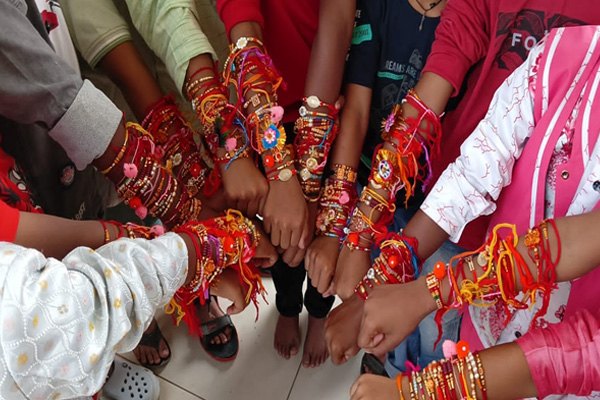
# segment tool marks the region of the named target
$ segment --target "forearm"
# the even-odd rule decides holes
[[[600,210],[586,214],[562,218],[555,221],[560,241],[558,239],[552,224],[548,223],[538,231],[519,237],[514,251],[510,249],[515,241],[503,229],[504,235],[492,235],[485,247],[476,252],[463,254],[446,267],[448,272],[440,282],[443,303],[452,298],[454,304],[446,303],[444,307],[459,307],[466,303],[478,301],[514,301],[514,294],[525,289],[529,291],[543,290],[545,299],[555,282],[564,282],[578,278],[591,271],[600,264],[600,251],[594,238],[600,218]],[[425,305],[429,313],[438,309],[432,296],[428,296]],[[463,282],[468,279],[470,283],[468,292],[473,294],[473,299],[466,298],[464,293],[458,294],[463,288]],[[480,295],[490,293],[488,297],[478,298],[473,293],[473,281],[482,291]],[[424,291],[428,290],[424,276],[420,280]],[[499,256],[503,256],[501,275],[498,265]],[[500,275],[503,283],[502,288],[496,280]],[[455,283],[451,283],[450,272]]]
[[[131,41],[126,41],[108,52],[99,62],[100,67],[106,72],[109,77],[120,89],[138,121],[142,121],[145,117],[151,106],[160,100],[162,94],[154,78],[149,71],[137,50]]]
[[[537,392],[526,359],[519,346],[515,343],[496,346],[478,353],[484,371],[486,394],[488,400],[510,400],[524,398],[537,397]],[[467,394],[463,393],[464,389],[458,388],[462,383],[457,367],[454,366],[454,375],[451,379],[458,397],[462,394],[462,398],[467,398]],[[485,398],[479,385],[472,381],[470,374],[466,373],[465,380],[471,398],[471,384],[473,382],[477,395],[476,399]],[[410,380],[406,375],[402,380],[402,388],[404,399],[412,399],[409,388]],[[448,381],[442,378],[443,383],[432,387],[435,392],[444,385],[448,386]],[[425,400],[439,398],[435,396],[429,396],[426,391]]]
[[[354,20],[355,2],[346,0],[329,0],[320,2],[319,17],[319,28],[311,49],[311,54],[305,86],[305,96],[315,95],[324,102],[334,104],[339,96],[346,57],[352,34]]]
[[[76,247],[88,247],[94,249],[104,245],[104,230],[99,221],[79,221],[56,217],[49,215],[21,212],[17,231],[14,243],[27,248],[36,249],[41,252],[47,257],[62,258]]]

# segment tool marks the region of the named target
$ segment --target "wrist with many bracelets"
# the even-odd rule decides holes
[[[244,126],[244,117],[228,100],[228,90],[221,82],[218,75],[213,69],[204,68],[199,70],[189,78],[186,84],[186,92],[203,127],[203,135],[213,159],[216,164],[225,164],[225,170],[236,159],[250,157],[249,139]],[[206,71],[209,75],[195,80],[197,75]]]
[[[410,371],[396,376],[397,387],[401,400],[406,400],[403,392],[404,380],[407,380],[408,392],[411,400],[456,400],[460,399],[473,400],[479,400],[478,393],[481,393],[481,400],[487,400],[487,389],[483,364],[478,352],[470,352],[468,344],[464,341],[459,341],[447,359],[432,362],[420,371],[414,368]]]
[[[344,239],[349,217],[356,204],[356,182],[357,174],[355,169],[345,165],[336,164],[332,166],[332,174],[327,180],[321,195],[316,221],[315,234],[318,236],[324,236],[337,237],[341,241]]]
[[[150,134],[137,124],[127,123],[126,128],[126,135],[122,148],[116,151],[117,155],[110,166],[101,172],[106,175],[111,173],[115,167],[123,168],[123,176],[116,184],[117,193],[135,212],[142,220],[149,214],[161,220],[165,226],[172,227],[191,220],[197,220],[202,206],[201,201],[190,196],[183,186],[173,174],[162,165],[161,155],[156,155],[156,144]]]
[[[556,268],[561,256],[560,237],[553,220],[547,220],[528,230],[522,239],[527,249],[527,255],[536,267],[536,277],[531,273],[523,255],[516,249],[519,242],[515,226],[510,224],[501,224],[494,227],[491,237],[480,249],[455,256],[448,264],[437,263],[432,273],[427,276],[427,286],[437,306],[436,321],[441,328],[441,318],[446,311],[453,308],[460,308],[466,304],[476,306],[487,307],[500,302],[509,316],[510,310],[527,309],[534,303],[538,292],[543,293],[541,307],[532,320],[532,324],[547,312],[552,291],[556,286]],[[554,230],[558,244],[555,257],[551,254],[549,238],[549,225]],[[451,289],[445,298],[442,292],[442,281],[447,278]],[[505,228],[510,233],[503,238],[499,232]],[[517,275],[522,287],[521,291],[517,289]],[[484,273],[478,274],[480,268]],[[441,335],[440,329],[438,340]]]
[[[327,162],[330,149],[339,131],[339,102],[334,105],[324,103],[316,95],[303,98],[303,104],[299,109],[300,117],[296,122],[294,127],[296,134],[295,142],[296,168],[299,172],[301,186],[306,199],[310,202],[318,201],[321,190],[321,183],[325,166]],[[318,112],[312,110],[326,108],[328,112]]]
[[[383,284],[394,284],[407,283],[413,281],[417,277],[422,265],[422,260],[417,256],[418,246],[418,241],[414,238],[405,236],[401,233],[390,233],[381,244],[381,252],[379,256],[375,258],[373,265],[367,272],[363,279],[355,288],[355,292],[362,300],[367,300],[369,289],[373,289],[375,286]]]
[[[176,103],[173,95],[167,95],[154,105],[145,118],[141,125],[145,129],[152,135],[156,144],[154,153],[160,157],[167,170],[171,171],[185,187],[190,197],[194,197],[201,190],[207,195],[214,193],[218,188],[219,182],[207,180],[212,169],[207,165],[211,158],[200,136],[182,114]]]
[[[227,268],[233,268],[237,273],[240,281],[247,285],[246,301],[252,300],[257,307],[258,294],[264,294],[264,289],[256,268],[251,260],[255,253],[260,237],[253,223],[238,212],[233,210],[228,210],[224,216],[201,222],[190,222],[177,228],[172,232],[189,235],[194,247],[194,252],[190,252],[189,257],[196,257],[196,267],[193,279],[187,284],[179,289],[167,307],[166,312],[173,315],[178,326],[182,320],[187,325],[191,335],[200,335],[199,323],[194,303],[198,299],[202,305],[208,299],[210,286],[216,284],[219,275]]]

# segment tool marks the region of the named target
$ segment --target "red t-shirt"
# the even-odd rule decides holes
[[[434,173],[436,180],[449,163],[453,162],[460,153],[460,145],[474,130],[478,123],[485,115],[496,89],[526,58],[529,52],[550,29],[562,26],[600,24],[600,8],[595,0],[574,1],[570,0],[547,1],[543,0],[451,0],[447,4],[436,32],[436,38],[423,72],[433,72],[449,81],[454,87],[453,96],[459,96],[460,101],[455,110],[447,112],[442,125],[442,157],[434,162]],[[463,248],[474,249],[483,243],[490,219],[483,216],[467,226],[459,243]],[[461,90],[464,86],[465,92],[461,99]]]
[[[22,175],[13,158],[7,154],[0,148],[0,241],[9,242],[14,241],[19,221],[19,211],[23,211],[40,213],[43,211],[38,207],[34,206],[31,201],[31,195],[24,180]]]
[[[316,35],[318,27],[319,0],[217,0],[217,6],[219,14],[225,25],[228,36],[232,27],[241,22],[256,22],[262,25],[264,44],[276,67],[282,75],[287,88],[280,88],[278,92],[279,104],[285,109],[284,122],[294,121],[298,116],[298,111],[304,91],[312,44]]]

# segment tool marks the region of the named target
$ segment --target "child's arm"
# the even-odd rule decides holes
[[[368,127],[372,94],[372,89],[361,85],[353,84],[348,84],[346,88],[346,98],[344,108],[342,109],[340,121],[341,123],[340,132],[336,140],[330,162],[331,165],[339,164],[349,166],[356,171],[359,165],[361,153]],[[340,249],[340,237],[320,236],[314,240],[309,248],[305,261],[305,266],[314,287],[322,294],[330,288]]]
[[[489,40],[487,30],[487,7],[481,3],[470,0],[450,1],[442,13],[441,21],[436,31],[436,37],[421,78],[414,89],[423,104],[438,116],[443,112],[450,97],[456,95],[469,68],[482,58],[485,54]],[[369,264],[361,261],[361,255],[344,246],[341,256],[347,265],[353,265],[352,269],[344,268],[336,279],[336,290],[344,299],[352,295],[352,289],[368,268]],[[364,215],[369,216],[370,221],[375,225],[380,221],[381,213],[362,203],[360,209]],[[402,106],[402,114],[407,118],[413,118],[418,116],[418,110],[405,102]],[[389,201],[391,195],[389,191],[376,188],[369,183],[369,188],[381,196],[384,200]],[[398,143],[391,140],[384,144],[383,149],[395,151],[395,147]],[[364,240],[368,242],[373,240],[372,234],[363,233]],[[373,173],[377,172],[378,164],[373,162]],[[406,164],[407,158],[402,158],[398,161]],[[463,33],[469,31],[469,36]],[[421,128],[426,127],[423,122]]]

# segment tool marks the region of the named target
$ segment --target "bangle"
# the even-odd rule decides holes
[[[102,226],[104,230],[104,244],[106,244],[110,242],[110,235],[107,227],[105,221],[101,220],[99,220],[99,221]]]
[[[125,139],[123,144],[119,152],[109,167],[105,169],[100,171],[102,175],[106,175],[111,172],[114,167],[121,161],[125,153],[127,147],[128,139],[128,131],[126,128],[125,133]]]
[[[402,376],[401,374],[397,374],[396,377],[396,382],[400,398],[400,400],[404,400],[404,397],[402,389]]]

